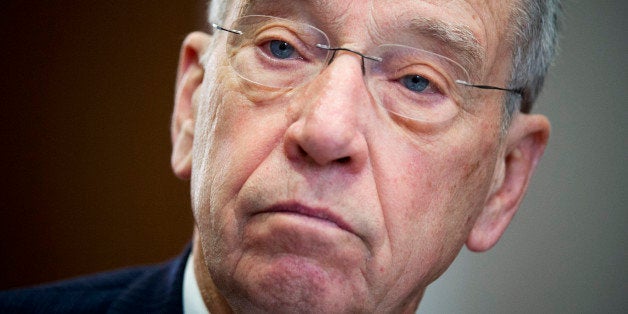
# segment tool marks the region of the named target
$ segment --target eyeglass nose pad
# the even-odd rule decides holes
[[[330,65],[333,61],[335,57],[336,51],[338,50],[332,50],[332,55],[327,65]]]
[[[365,75],[365,59],[363,55],[354,51],[346,49],[333,49],[335,50],[330,50],[332,51],[332,55],[327,65],[330,65],[333,61],[338,50],[344,50],[355,53],[359,55],[361,59],[361,70],[364,77]]]

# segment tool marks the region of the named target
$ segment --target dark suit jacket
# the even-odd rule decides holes
[[[131,268],[105,273],[29,288],[0,292],[0,313],[183,313],[182,298],[183,276],[187,258],[190,252],[189,246],[182,255],[171,261],[163,264],[152,266]]]

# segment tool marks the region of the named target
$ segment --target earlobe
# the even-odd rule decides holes
[[[210,36],[204,33],[196,32],[187,36],[181,48],[180,57],[178,68],[174,103],[175,101],[171,127],[171,137],[173,149],[171,159],[171,165],[175,174],[182,179],[189,179],[191,175],[192,145],[194,137],[195,107],[195,96],[198,92],[202,82],[204,73],[204,69],[201,60],[209,44]]]
[[[466,245],[470,250],[478,252],[486,251],[496,244],[513,218],[526,191],[529,181],[545,149],[549,135],[550,129],[549,122],[544,116],[520,114],[513,120],[506,139],[505,152],[498,162],[494,176],[494,185],[482,211],[477,218],[467,240]]]

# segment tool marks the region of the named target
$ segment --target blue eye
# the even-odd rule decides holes
[[[419,75],[407,75],[401,78],[401,83],[407,88],[412,91],[417,92],[422,92],[428,88],[430,84],[429,80]]]
[[[269,44],[269,48],[272,55],[280,59],[285,59],[289,58],[294,54],[295,50],[295,48],[287,42],[278,40],[272,40]]]

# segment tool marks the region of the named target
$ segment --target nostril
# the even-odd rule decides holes
[[[320,157],[324,155],[318,154],[312,155],[305,149],[304,149],[302,145],[296,145],[296,148],[295,153],[299,155],[298,156],[297,158],[301,158],[308,159],[314,162],[316,162],[322,164],[326,163],[330,161],[338,164],[345,165],[351,163],[352,158],[351,156],[347,156],[335,159],[331,158],[326,160],[323,156],[323,159],[318,159],[320,160],[315,159],[316,156]]]
[[[304,157],[308,155],[308,154],[299,144],[298,148],[298,152],[300,156]]]

